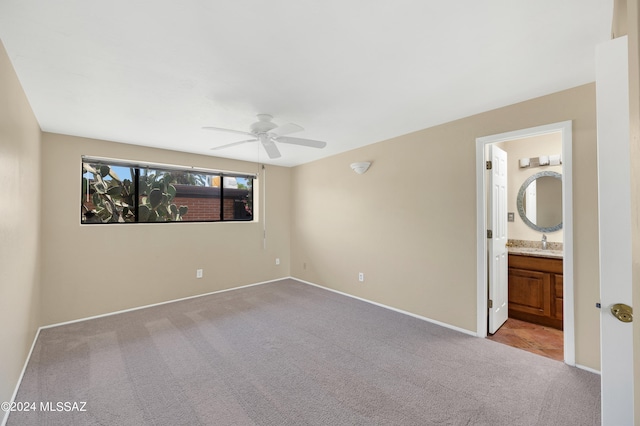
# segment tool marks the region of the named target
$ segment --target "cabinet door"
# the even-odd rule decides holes
[[[517,317],[517,312],[538,316],[547,317],[551,317],[551,273],[509,268],[509,304],[510,316]]]

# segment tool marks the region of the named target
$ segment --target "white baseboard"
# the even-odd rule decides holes
[[[112,312],[97,315],[64,322],[56,323],[40,327],[40,329],[46,329],[80,322],[119,314],[148,308],[177,302],[211,295],[240,289],[269,283],[283,280],[290,277],[283,277],[275,279],[226,289],[190,296],[147,305],[140,306]]]
[[[584,370],[598,375],[601,375],[601,372],[592,368],[577,364],[575,364],[575,366],[576,368]]]
[[[37,330],[30,349],[28,353],[22,369],[10,400],[9,403],[13,403],[16,397],[27,367],[29,361],[40,333],[41,327]],[[0,423],[0,426],[5,426],[9,416],[10,411],[6,411]]]
[[[323,286],[294,277],[289,277],[292,279],[305,284],[313,286],[362,301],[368,303],[381,307],[419,319],[428,322],[447,328],[466,334],[477,337],[477,333],[473,331],[468,330],[455,326],[422,316],[386,305],[346,293]]]

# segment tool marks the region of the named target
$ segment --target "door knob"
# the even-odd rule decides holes
[[[633,308],[625,304],[615,304],[611,306],[611,312],[619,321],[629,323],[633,321]]]

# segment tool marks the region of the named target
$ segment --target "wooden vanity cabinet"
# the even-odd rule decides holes
[[[510,254],[508,267],[509,273],[508,281],[509,293],[508,301],[509,317],[559,329],[563,329],[563,259],[527,256]]]

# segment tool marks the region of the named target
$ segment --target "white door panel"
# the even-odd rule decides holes
[[[489,156],[492,166],[489,175],[489,187],[488,214],[492,236],[488,241],[488,247],[490,263],[489,268],[489,298],[492,302],[492,307],[489,308],[489,325],[488,332],[492,334],[496,332],[508,318],[508,255],[506,245],[508,240],[507,229],[507,153],[494,145],[489,145]]]
[[[602,425],[633,425],[633,361],[632,324],[619,321],[611,314],[611,306],[618,303],[624,303],[631,306],[632,296],[631,217],[630,191],[628,67],[627,37],[622,37],[597,46],[596,55],[596,88],[598,155],[598,177],[600,261],[601,333]]]

